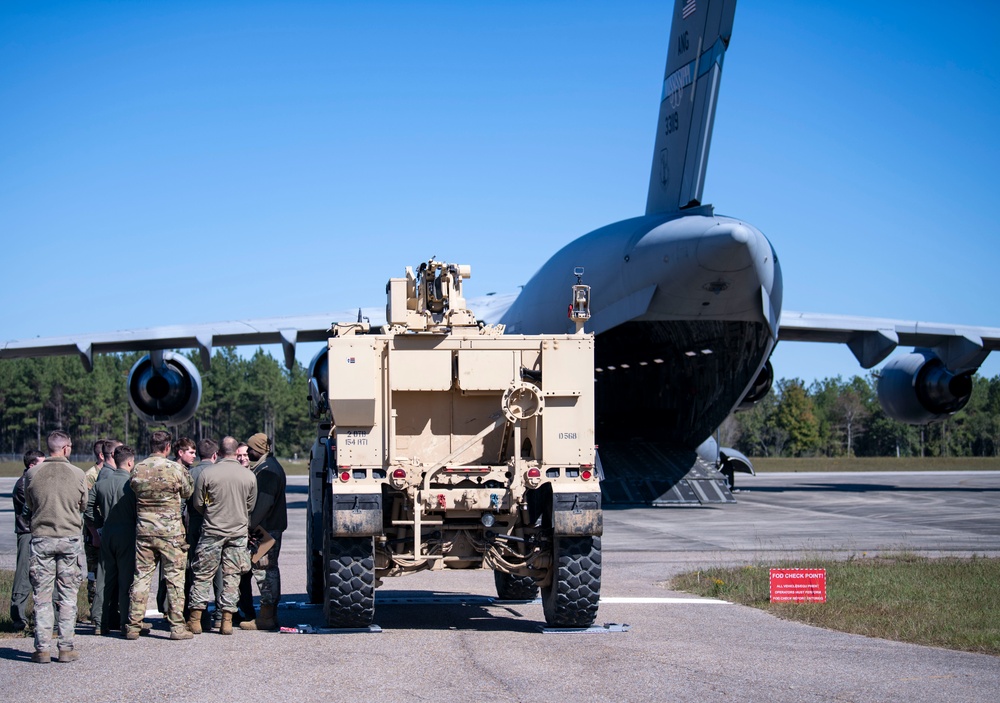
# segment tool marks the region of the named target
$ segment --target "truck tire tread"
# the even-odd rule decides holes
[[[529,576],[517,576],[494,570],[494,577],[498,599],[503,600],[533,600],[538,596],[539,588],[535,579]]]
[[[595,622],[600,596],[601,572],[601,537],[557,536],[553,539],[553,575],[550,585],[543,590],[542,596],[544,617],[548,626],[566,628],[588,628]]]
[[[327,626],[339,628],[363,628],[371,625],[374,617],[374,551],[372,538],[327,537],[325,550],[326,578],[326,592],[324,600],[324,612]]]

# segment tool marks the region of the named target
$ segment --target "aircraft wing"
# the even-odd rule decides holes
[[[951,324],[788,311],[781,312],[778,341],[800,341],[847,344],[863,368],[871,368],[887,358],[898,345],[932,349],[952,372],[978,368],[990,351],[1000,350],[1000,328],[964,326]]]
[[[12,341],[0,345],[0,359],[7,359],[67,355],[79,355],[87,370],[91,370],[93,353],[143,352],[190,348],[199,349],[204,367],[208,367],[213,347],[282,344],[286,366],[290,368],[294,363],[296,345],[301,342],[321,342],[326,340],[333,323],[355,321],[359,314],[374,325],[382,325],[385,321],[385,307],[368,307],[359,309],[310,315],[267,318],[210,323],[161,326],[104,333],[72,335]],[[513,301],[515,294],[471,298],[467,303],[479,319],[492,323],[496,321]]]
[[[286,365],[294,364],[295,345],[300,342],[325,341],[332,323],[356,320],[359,312],[359,311],[269,318],[228,322],[162,326],[95,334],[84,334],[32,339],[7,342],[0,349],[0,359],[78,354],[89,371],[92,367],[92,354],[191,348],[199,348],[204,363],[211,357],[213,347],[272,344],[283,344]],[[367,308],[361,310],[362,316],[384,318],[384,308]]]

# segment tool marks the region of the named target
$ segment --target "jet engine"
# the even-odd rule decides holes
[[[941,360],[931,350],[916,350],[910,353],[892,360],[882,369],[877,391],[879,401],[886,414],[898,421],[916,425],[929,423],[941,419],[962,409],[971,398],[973,369],[957,373],[950,372]]]
[[[770,360],[768,360],[755,379],[736,408],[737,411],[749,410],[764,398],[770,390],[772,386],[774,378],[773,368]]]
[[[199,405],[202,392],[201,376],[191,361],[182,355],[170,352],[154,352],[143,357],[133,365],[128,377],[128,400],[135,413],[147,423],[177,425],[185,422],[193,417]]]

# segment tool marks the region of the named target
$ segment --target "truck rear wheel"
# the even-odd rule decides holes
[[[324,602],[324,587],[325,583],[324,562],[322,550],[317,548],[312,537],[314,528],[312,512],[307,501],[307,525],[306,529],[307,543],[306,547],[307,593],[310,603],[316,604]]]
[[[529,576],[521,577],[494,570],[494,576],[497,594],[500,600],[534,600],[538,595],[539,590],[534,578]]]
[[[560,536],[556,535],[553,544],[553,573],[551,582],[542,592],[543,610],[547,626],[565,628],[581,628],[590,627],[596,619],[600,594],[601,572],[601,537]]]
[[[371,625],[374,617],[374,547],[372,538],[327,537],[325,546],[326,590],[324,601],[324,615],[328,626],[340,628],[364,628]]]

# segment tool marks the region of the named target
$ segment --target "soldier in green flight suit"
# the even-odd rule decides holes
[[[102,473],[89,494],[85,518],[98,532],[100,540],[97,586],[92,615],[95,626],[95,634],[109,634],[114,630],[127,631],[131,586],[135,568],[135,536],[136,514],[135,498],[130,485],[135,453],[129,446],[118,444],[112,451],[114,469]]]

